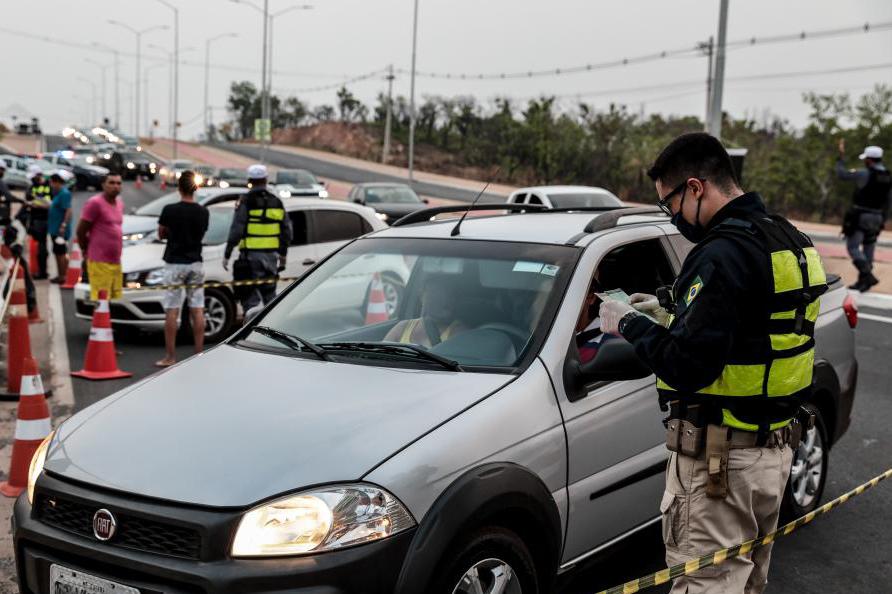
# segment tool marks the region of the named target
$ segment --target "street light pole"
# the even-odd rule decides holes
[[[389,158],[391,147],[392,107],[392,93],[394,76],[392,63],[388,68],[388,73],[387,77],[388,85],[388,89],[386,105],[386,113],[385,126],[384,143],[381,162],[385,165]]]
[[[156,0],[160,3],[172,10],[174,14],[174,62],[173,121],[173,158],[176,159],[178,150],[178,109],[179,87],[179,12],[177,7],[166,0]]]
[[[144,115],[144,119],[146,130],[149,134],[150,138],[154,139],[154,128],[153,124],[154,118],[151,117],[149,107],[150,103],[149,98],[150,97],[149,90],[149,75],[153,70],[169,65],[164,62],[160,62],[155,64],[147,66],[144,71],[144,92],[143,97]]]
[[[92,42],[93,46],[113,53],[114,57],[115,89],[115,115],[114,128],[120,128],[120,89],[119,62],[119,54],[118,50],[109,46],[96,42]]]
[[[204,81],[204,134],[209,137],[209,132],[210,124],[208,103],[209,105],[209,79],[210,47],[212,42],[225,38],[232,38],[237,37],[237,33],[224,33],[208,39],[206,41]]]
[[[160,51],[168,57],[170,69],[169,90],[169,100],[168,117],[171,128],[171,135],[175,140],[176,130],[176,107],[175,103],[176,89],[176,84],[175,75],[177,71],[176,66],[175,54],[169,51],[165,48],[156,44],[149,44],[147,47]],[[185,53],[196,49],[193,45],[180,50],[180,53]]]
[[[134,100],[135,108],[135,117],[133,134],[138,138],[140,133],[139,127],[140,111],[140,82],[142,77],[141,66],[141,39],[143,34],[156,30],[165,30],[169,27],[162,25],[154,26],[138,30],[122,22],[109,19],[108,23],[114,25],[119,26],[129,31],[135,35],[136,39],[136,67]]]
[[[714,73],[711,90],[712,98],[710,109],[709,133],[717,138],[721,138],[722,118],[722,101],[724,77],[726,46],[726,37],[729,0],[721,0],[717,41],[714,60]]]
[[[412,185],[414,173],[414,141],[416,120],[415,103],[416,54],[417,42],[418,8],[419,0],[414,0],[413,26],[411,68],[410,91],[410,117],[408,167],[408,181]]]

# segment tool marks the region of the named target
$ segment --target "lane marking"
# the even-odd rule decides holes
[[[865,313],[859,312],[858,317],[859,321],[863,319],[891,324],[892,324],[892,317],[888,317]]]
[[[877,293],[859,293],[854,291],[850,291],[850,294],[854,294],[857,303],[860,306],[870,307],[878,309],[887,309],[892,310],[892,295]]]

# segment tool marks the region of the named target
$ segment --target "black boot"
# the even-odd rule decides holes
[[[863,292],[867,291],[874,286],[880,282],[872,273],[873,272],[868,272],[866,275],[862,284],[862,289],[859,289]]]
[[[863,274],[859,274],[859,277],[857,281],[849,286],[848,288],[855,291],[863,292],[865,289],[865,279]]]
[[[866,260],[862,260],[853,260],[853,265],[859,270],[859,276],[857,281],[853,284],[849,286],[849,288],[860,292],[865,290],[867,286],[867,277],[870,273],[870,267]]]

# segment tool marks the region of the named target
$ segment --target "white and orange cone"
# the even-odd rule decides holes
[[[137,175],[135,179],[135,188],[138,189],[142,189],[143,186],[142,177],[141,175]]]
[[[82,271],[82,254],[78,243],[75,240],[72,250],[68,268],[66,273],[66,277],[64,282],[61,286],[62,289],[73,289],[78,282],[80,282]]]
[[[27,302],[23,267],[25,263],[20,259],[17,275],[13,283],[13,287],[9,305],[7,359],[7,394],[14,395],[19,393],[24,363],[28,359],[32,357],[28,321]]]
[[[366,308],[365,325],[375,324],[387,321],[389,317],[386,306],[386,299],[384,293],[384,288],[379,273],[375,272],[373,275],[370,285]]]
[[[113,336],[108,299],[106,290],[101,290],[99,294],[99,302],[94,311],[89,340],[85,356],[84,369],[71,373],[72,376],[93,380],[117,379],[129,377],[133,374],[117,368],[117,356]]]
[[[46,401],[41,379],[36,362],[32,357],[28,357],[24,362],[13,447],[8,480],[0,483],[0,493],[8,497],[16,497],[27,488],[29,466],[35,452],[43,440],[50,434],[52,427],[49,409]]]

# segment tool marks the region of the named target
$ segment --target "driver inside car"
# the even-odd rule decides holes
[[[459,297],[452,283],[442,278],[432,279],[426,283],[421,296],[421,316],[415,319],[403,320],[394,325],[383,339],[389,342],[411,343],[431,348],[461,332],[468,330],[467,326],[456,317],[456,302]]]
[[[600,326],[599,307],[601,301],[597,294],[602,290],[598,281],[596,273],[585,299],[575,330],[577,348],[579,352],[579,361],[583,364],[593,360],[596,356],[602,343],[609,340],[615,340],[617,336],[601,333]]]

